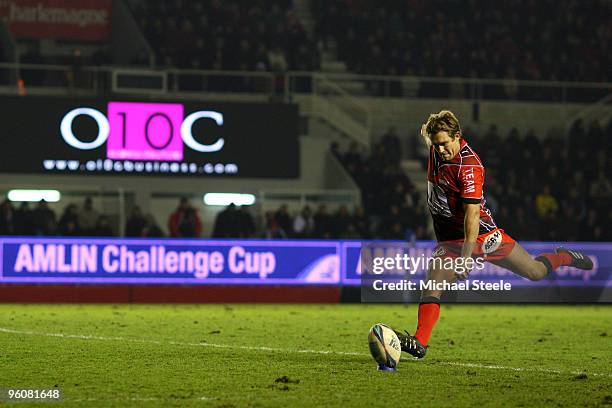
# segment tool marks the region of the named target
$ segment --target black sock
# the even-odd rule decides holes
[[[549,274],[554,271],[553,270],[552,264],[550,262],[545,256],[539,256],[535,258],[535,260],[541,262],[546,266],[547,270],[547,274]]]
[[[420,301],[420,304],[440,304],[440,299],[436,297],[432,296],[425,296],[427,297],[422,297]]]

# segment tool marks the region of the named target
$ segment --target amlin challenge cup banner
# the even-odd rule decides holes
[[[0,237],[0,283],[64,284],[134,284],[231,285],[338,285],[361,290],[361,302],[417,302],[422,290],[429,289],[426,271],[435,257],[433,241],[420,241],[412,243],[387,241],[373,242],[324,240],[315,241],[297,240],[213,240],[66,238]],[[581,250],[591,258],[595,268],[587,271],[563,267],[540,281],[531,281],[482,259],[475,259],[467,279],[446,285],[442,301],[495,302],[612,302],[612,283],[610,276],[612,261],[612,243],[564,243],[565,247]],[[558,244],[545,242],[530,242],[522,244],[532,254],[553,250]]]

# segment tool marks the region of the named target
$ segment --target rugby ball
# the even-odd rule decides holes
[[[380,365],[395,369],[400,360],[401,354],[401,345],[398,337],[394,331],[387,325],[379,323],[372,326],[369,332],[368,339],[370,351],[375,361]]]

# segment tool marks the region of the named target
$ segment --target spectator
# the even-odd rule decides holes
[[[55,234],[57,229],[57,225],[56,216],[55,212],[49,207],[47,201],[41,200],[43,201],[38,202],[37,206],[32,212],[32,222],[35,235],[42,235],[46,236]]]
[[[384,148],[385,152],[388,152],[386,157],[389,164],[399,164],[401,156],[401,147],[400,140],[396,133],[396,127],[390,127],[386,133],[382,136],[381,144]]]
[[[110,225],[108,217],[104,215],[100,215],[97,220],[95,228],[89,232],[91,235],[101,237],[112,237],[116,235]]]
[[[276,219],[276,218],[272,212],[268,211],[265,215],[265,226],[264,237],[267,239],[281,239],[288,238],[284,230],[280,228]]]
[[[346,239],[362,239],[364,238],[359,232],[356,227],[354,223],[350,222],[347,226],[347,230],[346,231],[341,238]]]
[[[297,238],[309,238],[313,237],[315,227],[311,209],[307,204],[298,215],[294,218],[293,222],[293,226],[294,236]]]
[[[33,221],[33,215],[28,202],[22,202],[17,210],[15,211],[14,218],[15,233],[21,235],[35,235],[35,230]]]
[[[327,211],[327,208],[325,204],[321,204],[318,209],[314,216],[315,232],[315,236],[321,238],[330,239],[332,232],[332,220],[330,216]]]
[[[569,209],[572,213],[572,217],[578,222],[583,221],[586,215],[586,204],[583,196],[578,195],[578,189],[569,187],[568,197],[562,202],[562,206]]]
[[[565,205],[562,209],[563,224],[562,222],[559,226],[559,234],[563,240],[571,241],[575,241],[579,240],[579,223],[578,223],[572,208]]]
[[[252,216],[249,211],[248,206],[241,206],[238,210],[238,214],[237,214],[239,222],[239,238],[250,238],[254,237],[255,233],[255,223]]]
[[[395,205],[392,205],[389,212],[383,219],[379,226],[379,230],[378,235],[383,238],[390,239],[404,239],[406,230],[404,222],[401,217],[399,207]]]
[[[368,218],[365,213],[363,206],[356,206],[354,213],[352,223],[354,225],[358,235],[364,238],[370,238],[370,222]]]
[[[59,235],[64,236],[78,236],[82,234],[82,230],[80,229],[78,215],[78,210],[76,204],[68,204],[65,208],[63,213],[59,221],[57,231]]]
[[[126,222],[126,236],[131,237],[138,237],[143,235],[143,230],[146,225],[146,219],[142,214],[141,210],[139,206],[134,206],[130,215]]]
[[[293,225],[291,217],[289,214],[287,205],[283,203],[274,215],[278,225],[278,227],[284,231],[285,235],[289,236],[293,236]]]
[[[213,229],[213,237],[218,238],[236,238],[240,236],[241,226],[240,228],[241,218],[236,208],[235,204],[231,203],[217,215]]]
[[[348,232],[350,223],[352,225],[352,220],[346,205],[341,205],[338,210],[333,220],[334,233],[333,234],[336,238],[340,238],[345,237]]]
[[[510,225],[513,227],[509,230],[519,239],[524,240],[537,240],[538,237],[537,232],[534,228],[533,223],[529,221],[526,217],[526,213],[523,207],[519,206],[516,211]]]
[[[145,217],[145,222],[143,227],[141,230],[141,236],[148,238],[154,238],[165,237],[163,232],[157,223],[153,215],[148,213]]]
[[[171,215],[168,222],[170,234],[171,237],[176,237],[191,238],[200,236],[202,227],[199,216],[194,208],[190,204],[187,198],[184,197],[180,199],[178,208]]]
[[[580,239],[584,241],[597,240],[596,234],[597,236],[596,230],[600,225],[598,213],[595,209],[589,209],[587,213],[586,220],[582,224],[580,228]]]
[[[0,205],[0,234],[5,235],[11,235],[15,233],[15,227],[14,223],[15,211],[13,206],[11,202],[5,199]]]
[[[288,67],[288,65],[283,52],[279,46],[275,46],[269,51],[267,55],[268,61],[268,66],[270,70],[278,73],[282,73],[286,71]]]
[[[592,183],[590,187],[590,197],[599,200],[609,200],[612,196],[612,185],[610,181],[606,176],[605,171],[600,171],[596,179]]]
[[[548,185],[544,185],[541,193],[537,195],[535,200],[536,209],[538,216],[542,219],[553,217],[557,213],[559,206],[557,200],[551,195],[550,186]]]
[[[80,228],[83,234],[88,235],[93,233],[96,228],[96,225],[99,220],[99,214],[93,207],[93,202],[91,197],[87,197],[84,202],[83,206],[78,213],[78,219]]]

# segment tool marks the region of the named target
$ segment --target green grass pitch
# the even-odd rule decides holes
[[[612,406],[612,310],[611,306],[501,305],[442,305],[441,319],[434,333],[426,359],[401,361],[397,372],[377,372],[368,351],[367,333],[372,323],[383,322],[396,327],[415,328],[416,305],[0,305],[0,388],[61,388],[64,397],[61,406],[176,407],[356,406],[541,407]],[[40,403],[21,403],[14,406],[47,406]]]

